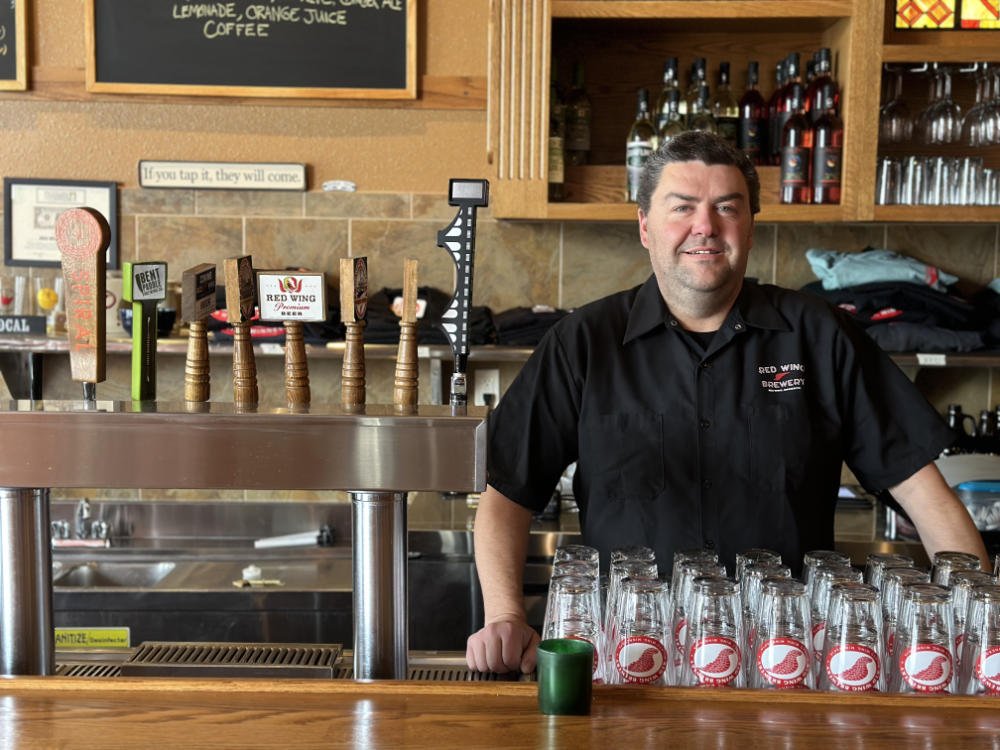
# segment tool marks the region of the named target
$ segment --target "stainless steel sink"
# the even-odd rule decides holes
[[[154,586],[175,569],[175,562],[105,562],[101,561],[79,564],[68,568],[64,566],[62,570],[54,574],[54,586],[90,587],[145,588]]]

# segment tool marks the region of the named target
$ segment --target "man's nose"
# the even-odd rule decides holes
[[[718,218],[712,206],[698,206],[695,211],[692,217],[692,226],[691,230],[693,234],[709,237],[715,236],[718,231]]]

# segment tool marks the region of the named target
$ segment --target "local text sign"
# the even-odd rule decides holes
[[[257,273],[260,319],[267,321],[289,321],[320,322],[326,320],[325,282],[324,274],[315,272],[261,271]]]
[[[179,188],[302,191],[306,189],[305,165],[292,163],[238,163],[216,162],[162,161],[141,160],[139,164],[139,185],[145,188]]]

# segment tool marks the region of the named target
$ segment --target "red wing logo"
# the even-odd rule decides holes
[[[830,649],[826,661],[826,673],[832,684],[843,691],[852,692],[868,692],[876,689],[880,673],[880,663],[878,655],[873,649],[862,644],[849,644],[839,644]]]
[[[909,686],[919,692],[932,692],[939,693],[948,692],[953,670],[952,655],[945,647],[935,644],[918,644],[910,648],[905,649],[899,658],[900,673]]]
[[[775,382],[778,382],[782,380],[786,377],[787,377],[789,373],[785,372],[780,372],[782,373],[777,373],[774,378]]]
[[[993,646],[982,650],[977,657],[975,667],[975,672],[978,679],[987,689],[991,694],[1000,691],[1000,646]]]
[[[777,637],[763,641],[757,655],[757,665],[761,674],[768,683],[779,688],[790,688],[803,686],[809,672],[808,648],[797,639],[786,637]]]
[[[621,640],[616,648],[615,659],[615,667],[625,683],[648,684],[657,682],[663,675],[667,666],[667,657],[666,650],[662,644],[654,638],[640,635],[628,637]]]
[[[279,280],[279,288],[284,293],[299,293],[302,291],[303,283],[303,279],[292,276],[287,276]]]
[[[739,646],[731,639],[718,636],[706,636],[696,641],[690,649],[689,664],[692,671],[702,685],[717,687],[729,686],[738,677],[741,663]]]

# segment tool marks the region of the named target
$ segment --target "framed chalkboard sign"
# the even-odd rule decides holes
[[[27,53],[26,35],[27,13],[26,8],[27,0],[0,0],[0,90],[25,90],[27,86]]]
[[[86,0],[87,89],[94,92],[259,97],[404,99],[416,97],[416,0],[232,0],[209,2],[154,0]]]

